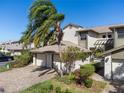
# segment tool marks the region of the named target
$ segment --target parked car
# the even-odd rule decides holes
[[[8,56],[0,52],[0,62],[2,62],[14,60],[14,57],[12,56]]]

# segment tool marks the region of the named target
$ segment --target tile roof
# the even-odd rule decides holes
[[[33,52],[33,53],[55,52],[55,53],[59,53],[60,51],[63,51],[66,48],[70,46],[74,46],[74,47],[77,47],[80,48],[83,52],[92,52],[89,50],[84,48],[81,48],[81,47],[71,42],[68,41],[62,41],[62,45],[61,45],[61,48],[59,49],[59,46],[56,44],[55,45],[50,45],[50,46],[41,47],[42,48],[34,49],[34,50],[31,50],[31,52]],[[60,50],[61,49],[61,50]]]
[[[90,28],[82,29],[84,30],[79,30],[78,32],[88,31],[92,31],[97,33],[101,33],[112,32],[111,28],[115,28],[124,27],[124,24],[118,24],[116,25],[103,26],[99,26]]]
[[[71,24],[66,25],[63,29],[65,29],[69,26],[72,26],[78,28],[82,28],[83,30],[83,27],[79,25],[70,23]]]
[[[124,45],[117,47],[110,50],[104,52],[103,55],[107,55],[107,54],[115,52],[119,50],[124,50]]]

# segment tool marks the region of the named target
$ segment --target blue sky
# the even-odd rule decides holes
[[[115,24],[124,23],[124,0],[52,0],[52,1],[56,7],[59,13],[61,13],[65,14],[65,19],[63,22],[62,26],[64,26],[69,23],[72,23],[81,25],[85,27],[89,27],[103,25]],[[26,26],[28,23],[28,17],[29,8],[34,0],[0,0],[1,1],[0,4],[0,41],[14,40],[18,40],[21,36],[21,33],[26,30]]]

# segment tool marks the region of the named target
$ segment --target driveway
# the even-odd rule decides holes
[[[101,93],[124,93],[124,82],[114,81],[109,81],[105,80],[102,76],[96,73],[92,75],[92,79],[98,81],[105,82],[107,85],[106,86]]]
[[[48,80],[54,77],[55,75],[55,71],[50,69],[44,69],[39,67],[39,68],[31,65],[26,67],[21,68],[17,68],[6,72],[0,73],[0,93],[18,93],[18,92],[31,86],[40,82],[42,82],[46,80]]]

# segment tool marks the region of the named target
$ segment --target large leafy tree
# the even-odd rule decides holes
[[[53,37],[55,37],[55,32],[58,40],[58,43],[60,43],[63,33],[62,35],[62,29],[61,31],[60,25],[63,19],[64,19],[64,15],[63,14],[59,14],[56,9],[54,5],[52,4],[50,0],[36,0],[32,5],[30,9],[29,18],[29,23],[26,31],[24,32],[22,37],[21,40],[23,42],[26,44],[28,44],[32,42],[34,42],[34,43],[36,47],[40,47],[42,44],[42,46],[47,45],[47,43],[51,41],[57,39]]]

